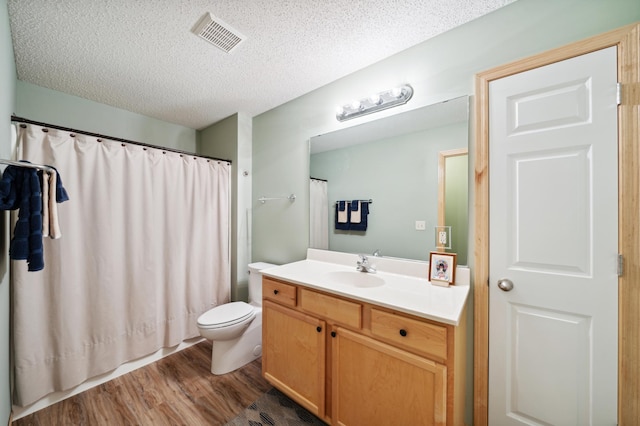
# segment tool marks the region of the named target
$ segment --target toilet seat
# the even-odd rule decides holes
[[[246,321],[252,319],[255,315],[254,307],[244,302],[231,302],[213,308],[202,314],[197,321],[198,327],[206,329],[213,329],[229,327]]]

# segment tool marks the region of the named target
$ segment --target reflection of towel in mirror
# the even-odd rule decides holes
[[[349,207],[347,202],[345,201],[338,201],[337,206],[337,222],[340,223],[347,223],[349,220]]]
[[[350,211],[350,217],[349,222],[352,224],[359,224],[361,221],[361,207],[360,209],[361,202],[356,200],[351,202]]]
[[[368,221],[367,216],[369,212],[369,202],[360,202],[360,207],[359,212],[360,220],[358,223],[350,222],[349,226],[349,230],[354,231],[367,231]]]
[[[335,223],[335,229],[340,230],[349,230],[349,202],[343,201],[336,202]]]

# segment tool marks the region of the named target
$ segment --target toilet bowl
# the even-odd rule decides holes
[[[249,264],[249,303],[243,302],[232,302],[215,307],[202,314],[197,321],[198,328],[202,337],[212,341],[212,356],[211,373],[218,375],[225,374],[241,367],[261,356],[262,350],[262,270],[277,265],[261,262]]]

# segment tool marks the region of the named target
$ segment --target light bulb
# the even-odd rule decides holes
[[[380,104],[381,102],[381,98],[379,94],[372,94],[369,98],[372,103],[376,105]]]
[[[402,88],[400,87],[396,87],[391,90],[392,96],[398,98],[401,96],[402,92]]]

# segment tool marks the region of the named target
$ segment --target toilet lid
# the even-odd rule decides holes
[[[242,321],[254,314],[252,306],[244,302],[232,302],[230,303],[224,304],[211,309],[201,315],[197,321],[199,325],[206,327],[210,327],[228,325]]]

